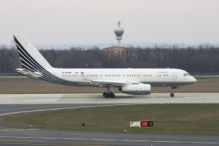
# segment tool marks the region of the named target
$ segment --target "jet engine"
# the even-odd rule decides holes
[[[130,85],[124,86],[118,89],[123,93],[135,95],[149,95],[151,90],[151,85],[149,84],[138,84],[134,85]]]

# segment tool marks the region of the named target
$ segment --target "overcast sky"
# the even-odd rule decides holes
[[[114,28],[117,27],[117,22],[121,20],[121,25],[124,29],[124,33],[122,43],[138,43],[142,42],[161,43],[174,43],[195,44],[206,43],[219,44],[219,0],[0,0],[0,44],[10,44],[13,34],[25,34],[34,45],[53,44],[87,44],[110,43],[116,43],[116,38],[114,32]]]

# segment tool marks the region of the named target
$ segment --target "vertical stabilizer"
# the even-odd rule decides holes
[[[17,47],[21,62],[22,68],[29,70],[40,70],[52,68],[52,67],[45,59],[41,54],[33,45],[26,37],[25,35],[21,34],[22,35],[18,34],[20,35],[14,35],[14,39]]]

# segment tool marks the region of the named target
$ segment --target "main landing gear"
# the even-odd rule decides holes
[[[110,93],[104,92],[103,95],[105,98],[110,98],[108,97],[112,98],[115,98],[115,94],[111,92]]]
[[[170,97],[174,97],[174,89],[175,89],[179,88],[175,86],[172,86],[172,90],[170,96]]]
[[[115,94],[112,92],[111,92],[113,87],[111,86],[110,86],[107,88],[108,92],[109,93],[105,92],[104,91],[103,96],[106,98],[115,98]]]

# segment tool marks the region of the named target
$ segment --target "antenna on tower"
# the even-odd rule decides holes
[[[124,33],[124,30],[121,26],[120,28],[121,23],[119,20],[118,25],[119,26],[115,28],[114,31],[116,35],[116,38],[118,42],[118,46],[121,46],[121,42],[123,33]]]

